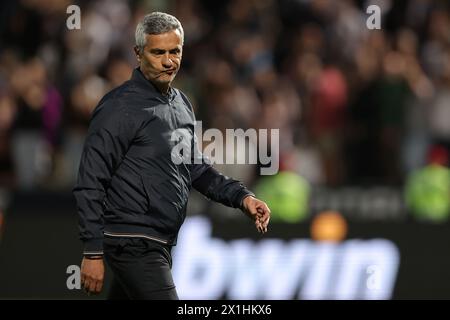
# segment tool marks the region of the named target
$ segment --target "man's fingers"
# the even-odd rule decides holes
[[[263,223],[263,225],[267,226],[269,223],[270,219],[270,215],[268,214],[269,215],[265,216],[262,223]]]
[[[82,281],[82,285],[85,291],[88,295],[93,294],[97,294],[101,292],[103,284],[103,280],[96,280],[91,278],[85,277],[83,283]]]
[[[261,217],[257,217],[255,221],[257,222],[257,227],[258,225],[261,232],[263,231],[266,224],[266,221],[267,219]]]
[[[90,282],[89,280],[85,278],[84,282],[83,283],[83,287],[85,292],[89,294]]]
[[[270,219],[270,215],[267,213],[266,213],[260,217],[260,221],[263,223],[269,222],[267,221]]]
[[[269,220],[270,216],[270,211],[267,211],[263,209],[259,209],[258,212],[257,216],[260,221],[264,223],[268,220]]]
[[[95,280],[90,282],[89,291],[90,294],[94,294],[98,293],[96,291],[97,282],[99,282]]]
[[[266,231],[267,233],[267,227],[260,222],[258,221],[256,224],[258,232],[262,233],[263,235]]]
[[[256,227],[258,232],[263,233],[264,228],[259,220],[257,220],[255,221],[255,225]]]
[[[95,294],[99,294],[101,292],[103,284],[103,281],[102,280],[98,280],[96,283],[95,292]]]
[[[265,210],[261,209],[262,212],[263,210],[263,214],[260,214],[260,216],[258,220],[260,221],[260,224],[262,229],[262,233],[266,233],[267,232],[267,228],[270,220],[270,212],[269,210]]]
[[[268,225],[270,220],[270,216],[268,216],[268,217],[264,223],[263,222],[263,226],[266,233],[268,229]]]

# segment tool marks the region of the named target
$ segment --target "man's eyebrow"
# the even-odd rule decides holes
[[[167,51],[164,49],[157,48],[153,48],[149,50],[151,51],[149,52],[156,53],[163,53]]]
[[[176,51],[178,52],[182,50],[178,47],[174,47],[176,48],[172,48],[168,50],[159,48],[153,48],[149,50],[150,52],[155,53],[165,53],[167,51],[172,52]]]

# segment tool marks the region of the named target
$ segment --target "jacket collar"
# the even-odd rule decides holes
[[[171,87],[169,87],[169,91],[167,95],[162,94],[153,83],[146,79],[139,67],[137,67],[132,71],[131,82],[132,82],[138,85],[142,88],[147,92],[150,92],[172,100],[175,96],[176,94],[175,90]]]

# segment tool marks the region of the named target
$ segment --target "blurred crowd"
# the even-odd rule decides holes
[[[133,51],[135,26],[144,14],[155,10],[168,12],[178,17],[186,31],[182,67],[174,84],[188,94],[195,107],[197,118],[203,121],[203,128],[255,128],[280,129],[280,169],[297,173],[312,185],[334,186],[351,185],[403,185],[410,173],[426,165],[431,150],[437,147],[448,153],[450,149],[450,6],[448,1],[416,0],[407,1],[295,0],[229,0],[225,1],[183,0],[134,1],[110,0],[81,1],[23,0],[0,2],[0,185],[10,189],[69,188],[73,185],[91,112],[104,94],[128,79],[136,63]],[[257,166],[228,166],[222,170],[252,185],[258,181]],[[81,8],[81,30],[68,30],[66,7],[75,3]],[[368,30],[366,7],[376,3],[381,9],[381,30]]]

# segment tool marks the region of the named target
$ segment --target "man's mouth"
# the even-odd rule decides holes
[[[174,75],[173,74],[177,71],[175,69],[171,70],[163,71],[162,74]]]

